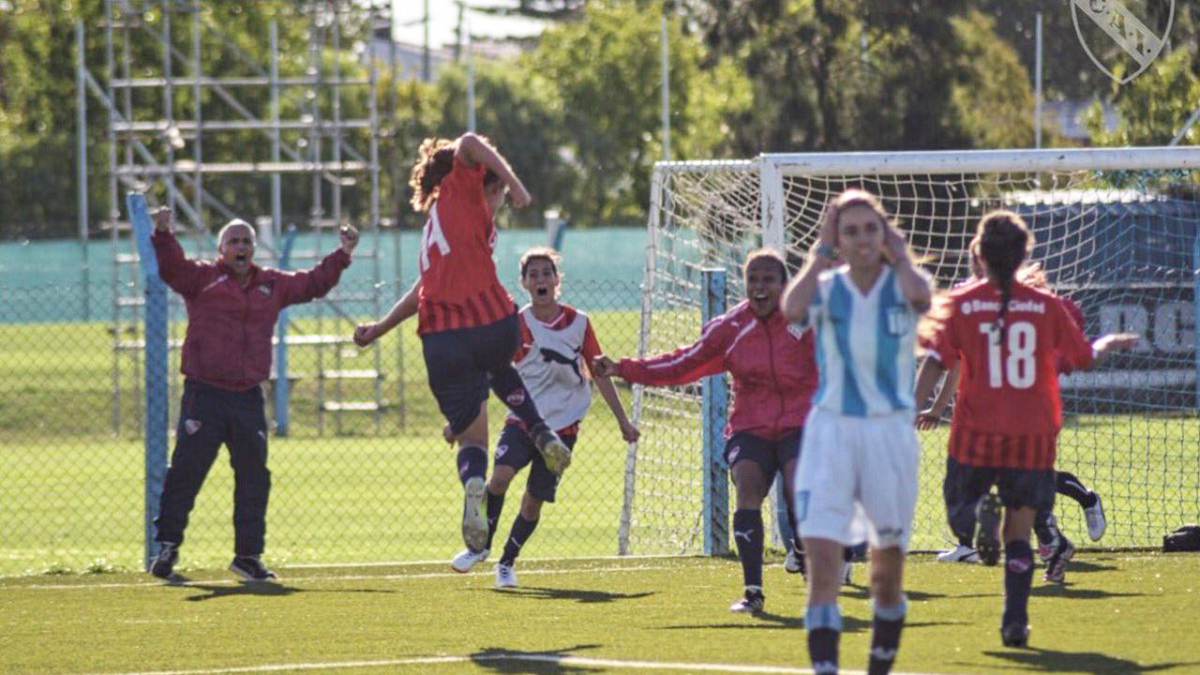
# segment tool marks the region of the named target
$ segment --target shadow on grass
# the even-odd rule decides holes
[[[1034,586],[1031,591],[1031,596],[1091,600],[1124,597],[1145,597],[1143,593],[1112,592],[1095,588],[1078,588],[1070,582],[1064,583],[1048,583]]]
[[[862,585],[853,584],[842,586],[842,590],[839,596],[864,600],[870,599],[870,590],[868,586]],[[911,589],[905,589],[904,592],[909,601],[922,601],[946,598],[946,594],[934,593]]]
[[[1130,660],[1094,652],[1068,652],[1031,647],[1004,651],[983,651],[985,655],[1009,661],[1022,671],[1041,672],[1106,673],[1134,674],[1159,672],[1199,665],[1200,661],[1172,662],[1141,665]]]
[[[769,629],[804,630],[804,617],[779,615],[768,612],[761,612],[747,616],[752,621],[744,622],[684,625],[675,625],[662,627],[663,630],[726,629],[753,630]],[[871,628],[871,620],[842,615],[842,634],[851,633],[869,632]],[[906,622],[905,630],[935,626],[962,625],[969,625],[969,622]]]
[[[190,589],[198,589],[206,592],[202,594],[187,596],[185,600],[194,602],[234,596],[253,596],[276,597],[287,596],[297,593],[307,593],[311,592],[324,593],[397,593],[393,590],[371,589],[324,590],[306,589],[288,586],[280,583],[260,582],[242,582],[226,585],[174,582],[170,584]]]
[[[495,647],[486,648],[469,655],[474,664],[493,672],[501,673],[551,675],[577,673],[587,673],[606,672],[604,667],[592,667],[564,662],[576,651],[595,649],[601,645],[583,644],[551,651],[541,651],[531,652]]]
[[[628,600],[644,598],[654,595],[654,592],[647,592],[628,594],[597,591],[556,588],[523,586],[501,590],[496,588],[495,593],[525,598],[563,600],[570,600],[585,604],[614,602],[620,600]]]

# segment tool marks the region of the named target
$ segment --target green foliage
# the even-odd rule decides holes
[[[905,2],[856,3],[821,0],[735,3],[708,1],[697,15],[715,59],[732,61],[753,82],[753,104],[736,116],[732,124],[735,153],[746,157],[763,151],[826,150],[830,151],[994,147],[1028,136],[1021,122],[1011,129],[995,131],[995,120],[1016,121],[1029,116],[1029,85],[1011,49],[995,36],[993,24],[963,2],[941,3],[936,11],[916,12]]]
[[[609,220],[640,219],[648,196],[651,165],[662,157],[660,67],[660,10],[656,7],[639,7],[634,3],[600,1],[589,3],[583,20],[549,28],[523,66],[563,122],[560,132],[565,156],[572,174],[570,192],[562,196],[562,207],[575,221],[586,225]],[[745,85],[728,69],[701,71],[700,64],[703,54],[698,39],[683,35],[677,22],[669,24],[671,132],[675,158],[709,158],[723,146],[723,121],[728,114],[747,104]]]

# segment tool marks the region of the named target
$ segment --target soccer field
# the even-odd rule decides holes
[[[103,324],[0,325],[0,381],[7,394],[0,406],[0,431],[4,434],[0,482],[6,508],[0,510],[0,574],[141,569],[143,527],[143,446],[135,426],[116,435],[107,432],[112,408],[112,341]],[[439,440],[441,419],[425,386],[418,342],[411,330],[400,329],[404,342],[404,425],[390,409],[376,434],[367,414],[347,419],[340,436],[328,419],[324,435],[316,434],[314,383],[302,380],[295,387],[292,436],[271,438],[271,461],[274,480],[268,523],[267,561],[273,565],[447,560],[458,550],[461,490],[453,475],[452,452]],[[1100,546],[1158,547],[1162,535],[1200,514],[1200,481],[1192,468],[1200,466],[1200,424],[1190,417],[1092,416],[1069,419],[1060,439],[1060,468],[1073,471],[1103,495],[1111,526]],[[527,554],[552,559],[616,554],[627,450],[604,404],[596,400],[579,441],[577,457],[562,486],[559,503],[548,508]],[[198,499],[181,562],[183,570],[223,569],[232,549],[232,475],[223,452]],[[941,494],[946,431],[923,434],[921,490],[913,548],[928,550],[943,546],[946,529]],[[697,523],[702,500],[694,485],[680,484],[675,492],[639,491],[636,496],[643,513],[674,513]],[[611,354],[633,354],[636,311],[592,312],[599,334]],[[1088,545],[1081,511],[1068,501],[1056,510],[1066,533],[1080,546]],[[699,438],[696,421],[669,422],[646,419],[646,433],[667,433],[666,424],[689,424],[680,438]],[[510,525],[523,483],[518,478],[501,518],[501,537]],[[296,350],[291,361],[296,372],[315,372],[314,354]],[[695,553],[695,539],[658,547],[654,553]],[[128,391],[122,393],[127,415],[137,420],[135,399]],[[503,411],[492,401],[493,438]],[[695,447],[695,481],[699,482],[700,450]],[[658,542],[643,535],[640,553]],[[633,525],[654,528],[643,519]]]
[[[520,561],[518,589],[493,591],[491,569],[465,575],[453,574],[445,564],[343,568],[282,567],[280,584],[242,585],[217,572],[195,573],[187,584],[167,585],[137,574],[0,579],[1,673],[368,673],[377,672],[448,673],[468,672],[537,673],[649,672],[808,673],[801,617],[805,593],[800,577],[787,575],[777,563],[765,569],[766,614],[755,616],[729,613],[727,607],[740,591],[740,568],[735,560],[704,558],[611,558],[568,561]],[[1036,581],[1031,602],[1031,649],[1002,649],[997,631],[1002,600],[1002,568],[933,563],[928,556],[912,556],[906,580],[911,605],[895,671],[905,673],[1200,673],[1200,639],[1196,632],[1200,561],[1194,554],[1081,553],[1063,585]],[[842,672],[860,672],[865,666],[870,627],[863,568],[858,566],[855,585],[843,588]]]

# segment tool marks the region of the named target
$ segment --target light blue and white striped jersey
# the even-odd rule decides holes
[[[822,273],[809,311],[808,322],[816,328],[816,355],[820,377],[812,405],[847,416],[862,417],[887,414],[902,409],[914,409],[915,337],[918,315],[903,296],[891,267],[885,265],[873,288],[864,296],[850,278],[848,265]]]

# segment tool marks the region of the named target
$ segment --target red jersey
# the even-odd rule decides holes
[[[758,318],[745,300],[728,312],[707,322],[697,342],[663,355],[642,359],[621,359],[617,371],[626,381],[651,385],[668,385],[690,383],[702,377],[728,371],[732,377],[732,401],[726,435],[744,431],[773,441],[804,425],[818,381],[812,330],[800,332],[777,311],[764,319]]]
[[[251,265],[247,285],[242,285],[222,262],[189,260],[173,233],[155,231],[151,236],[163,281],[184,298],[188,317],[188,325],[182,349],[181,370],[186,377],[223,389],[243,392],[268,379],[272,357],[272,338],[279,313],[286,306],[324,297],[338,282],[342,273],[351,263],[351,257],[340,248],[327,255],[312,271],[291,272]]]
[[[1028,468],[1052,468],[1055,449],[1052,441],[1062,424],[1062,406],[1059,393],[1058,368],[1085,368],[1093,361],[1092,349],[1061,298],[1014,281],[1001,337],[995,337],[999,303],[999,288],[986,279],[951,291],[945,298],[950,314],[932,338],[922,339],[922,345],[949,370],[961,359],[961,371],[951,432],[959,438],[985,438],[986,443],[951,443],[951,457],[968,464]],[[995,439],[1025,437],[1027,442],[1001,444]]]
[[[423,230],[419,263],[421,285],[418,304],[418,334],[487,325],[515,313],[516,309],[513,299],[499,281],[492,255],[496,234],[492,215],[487,206],[483,184],[486,168],[481,163],[470,167],[456,156],[451,170],[439,183],[437,196]]]

